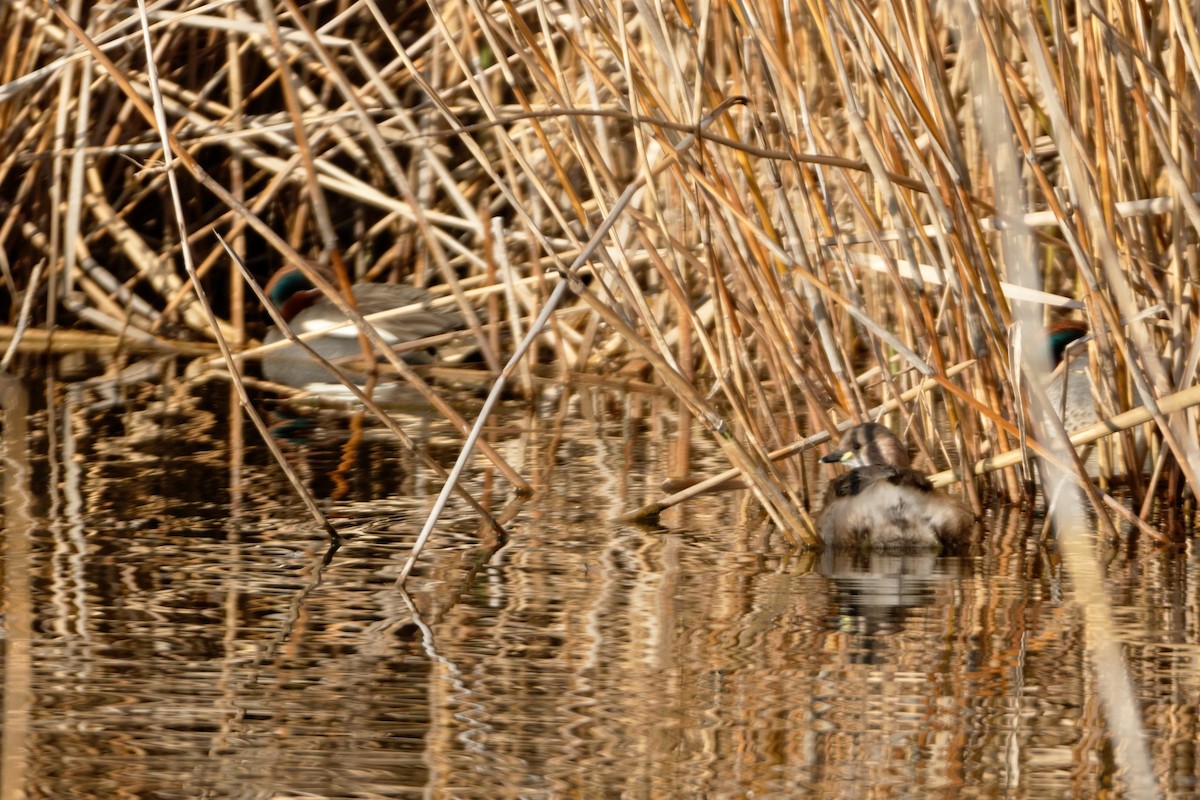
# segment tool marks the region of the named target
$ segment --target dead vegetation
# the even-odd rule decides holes
[[[513,336],[491,335],[486,365],[495,372],[565,275],[575,286],[512,379],[528,393],[538,380],[606,379],[660,385],[679,398],[681,442],[695,423],[708,427],[772,519],[801,539],[809,535],[802,463],[778,454],[884,408],[932,462],[978,477],[964,483],[970,501],[1030,499],[1024,471],[976,469],[976,464],[1046,436],[1023,398],[1046,372],[1040,326],[1068,315],[1088,322],[1097,401],[1105,418],[1140,407],[1148,467],[1102,458],[1108,473],[1126,474],[1134,517],[1150,514],[1150,486],[1172,499],[1200,481],[1200,454],[1191,394],[1157,405],[1197,383],[1197,106],[1200,48],[1190,5],[1170,2],[1152,16],[1127,3],[1018,5],[902,3],[609,4],[448,0],[431,4],[361,0],[152,4],[144,14],[158,80],[151,79],[138,6],[9,0],[0,7],[7,38],[0,79],[0,233],[9,359],[93,330],[97,348],[190,352],[219,336],[242,352],[267,318],[214,233],[226,239],[260,283],[279,266],[304,260],[334,266],[355,280],[410,280],[482,311]],[[1135,453],[1134,431],[1116,434]]]

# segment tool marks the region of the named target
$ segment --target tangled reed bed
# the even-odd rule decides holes
[[[519,339],[564,274],[576,286],[516,375],[527,392],[541,366],[563,381],[582,375],[658,383],[679,398],[681,440],[694,423],[708,427],[772,519],[801,539],[810,536],[802,465],[787,452],[885,407],[932,461],[950,464],[978,509],[989,496],[1028,500],[1025,472],[976,466],[986,458],[1057,439],[1035,407],[1047,367],[1041,325],[1068,316],[1086,321],[1101,416],[1137,410],[1150,465],[1103,458],[1104,472],[1126,474],[1136,516],[1149,515],[1153,486],[1176,498],[1200,479],[1193,395],[1197,364],[1197,107],[1200,47],[1187,3],[1144,17],[1126,3],[1017,5],[904,2],[625,4],[525,2],[199,2],[93,5],[7,0],[0,12],[8,36],[0,79],[0,174],[8,355],[44,350],[89,330],[96,346],[189,351],[218,334],[240,352],[266,317],[214,233],[226,239],[259,283],[284,263],[340,264],[356,280],[409,280],[483,310]],[[496,371],[511,347],[492,336],[489,370]],[[205,314],[186,269],[189,259],[214,316]],[[180,200],[172,201],[163,142],[167,140]],[[1127,455],[1137,449],[1133,430],[1117,434]],[[154,120],[158,102],[168,137]]]

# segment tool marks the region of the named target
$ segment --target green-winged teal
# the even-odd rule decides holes
[[[1077,321],[1061,321],[1048,326],[1046,330],[1048,345],[1051,351],[1052,363],[1056,366],[1050,381],[1046,386],[1047,396],[1053,409],[1062,417],[1066,431],[1071,432],[1092,425],[1099,419],[1094,398],[1086,348],[1080,348],[1069,360],[1065,360],[1067,346],[1088,335],[1089,330],[1085,323]]]
[[[1095,388],[1090,370],[1087,349],[1082,347],[1074,348],[1071,356],[1067,356],[1068,346],[1090,334],[1088,326],[1082,321],[1068,320],[1054,323],[1046,328],[1047,341],[1055,368],[1046,387],[1046,394],[1053,411],[1061,417],[1065,430],[1070,433],[1089,427],[1101,419],[1096,403]],[[1099,477],[1100,470],[1097,447],[1091,446],[1082,452],[1086,474],[1093,478]],[[1123,472],[1125,467],[1119,461],[1111,466],[1118,473]]]
[[[926,476],[911,467],[907,450],[894,433],[879,423],[870,422],[855,426],[846,432],[838,449],[819,460],[828,463],[842,463],[852,468],[850,472],[837,476],[828,486],[818,528],[820,536],[828,546],[868,549],[903,550],[954,548],[969,542],[975,516],[954,498],[933,489]]]
[[[267,286],[267,294],[295,334],[327,329],[341,322],[345,325],[307,342],[315,351],[340,368],[362,358],[358,328],[297,269],[286,268],[275,275]],[[397,284],[361,283],[351,288],[358,312],[364,316],[391,309],[416,304],[424,306],[419,312],[376,322],[375,327],[386,342],[393,345],[410,342],[464,328],[465,323],[461,315],[453,309],[435,310],[428,307],[434,296],[423,289]],[[263,374],[269,381],[324,394],[340,394],[345,390],[321,364],[299,347],[289,344],[263,357]],[[404,359],[411,363],[426,363],[433,358],[429,349],[404,352]],[[287,338],[272,325],[263,342],[269,344]],[[348,377],[360,384],[366,381],[366,370],[345,370]]]

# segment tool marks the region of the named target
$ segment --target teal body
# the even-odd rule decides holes
[[[363,352],[358,330],[333,303],[312,286],[302,273],[294,269],[280,274],[270,283],[268,295],[295,334],[323,330],[339,324],[344,326],[307,341],[308,345],[327,360],[339,366],[353,382],[361,384],[367,380],[367,371],[360,366]],[[358,312],[363,316],[410,305],[423,306],[415,312],[373,323],[381,337],[390,345],[398,345],[461,329],[466,325],[462,317],[456,310],[430,309],[433,296],[426,290],[405,285],[365,283],[351,287]],[[273,382],[320,393],[345,390],[325,367],[301,348],[291,343],[263,357],[263,376]],[[403,358],[410,363],[427,363],[435,357],[431,348],[405,351]],[[274,325],[268,332],[263,343],[270,344],[287,338]]]

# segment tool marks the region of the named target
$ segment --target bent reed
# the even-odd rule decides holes
[[[887,412],[929,461],[969,476],[963,495],[977,513],[989,498],[1029,501],[1028,466],[977,475],[976,464],[1023,445],[1073,468],[1035,407],[1047,368],[1042,325],[1070,317],[1087,323],[1097,407],[1105,418],[1167,398],[1196,383],[1200,213],[1195,162],[1199,129],[1196,24],[1186,3],[1134,21],[1127,3],[1090,8],[1053,0],[1040,13],[985,0],[976,18],[963,4],[711,2],[700,19],[689,4],[406,2],[172,4],[141,19],[132,4],[90,6],[81,19],[39,0],[8,0],[0,9],[8,36],[0,82],[0,164],[6,368],[20,369],[16,354],[43,352],[54,331],[95,331],[97,348],[189,352],[218,334],[244,353],[269,321],[214,235],[227,239],[259,280],[297,259],[333,268],[343,292],[354,281],[402,281],[429,289],[469,319],[487,319],[481,368],[495,373],[564,274],[578,285],[514,377],[519,390],[532,394],[537,374],[599,376],[666,387],[679,401],[681,442],[694,424],[708,426],[768,514],[799,540],[812,541],[809,474],[795,454],[774,461],[770,453]],[[1101,476],[1125,473],[1133,516],[1148,517],[1155,486],[1199,488],[1200,452],[1193,410],[1154,414],[1139,433],[1149,472],[1111,463]],[[174,218],[154,101],[163,107],[186,233]],[[578,275],[567,269],[630,186],[636,189]],[[215,332],[183,265],[186,247],[217,320]],[[150,81],[141,26],[153,40],[157,81]],[[1134,453],[1135,435],[1126,430],[1115,453]],[[205,355],[212,369],[242,369]]]

